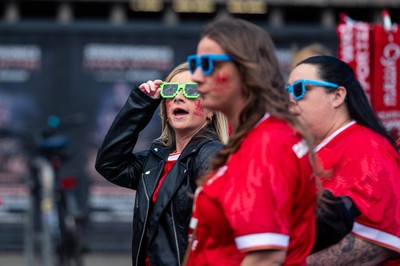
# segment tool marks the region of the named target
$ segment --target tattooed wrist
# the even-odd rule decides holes
[[[328,248],[311,255],[307,259],[307,265],[322,265],[326,266],[331,265],[333,266],[338,265],[377,265],[382,262],[386,259],[390,257],[391,251],[384,248],[371,243],[360,239],[353,236],[354,235],[349,234],[338,243]]]

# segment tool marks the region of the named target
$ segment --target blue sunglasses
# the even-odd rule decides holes
[[[214,68],[214,61],[233,61],[233,59],[231,56],[224,54],[206,54],[199,56],[195,54],[193,55],[188,56],[187,60],[189,65],[189,69],[192,74],[193,74],[198,67],[201,67],[202,73],[205,75],[209,75],[213,72]]]
[[[294,81],[292,85],[287,85],[286,88],[287,91],[292,94],[294,100],[298,101],[304,97],[306,92],[306,85],[311,85],[337,89],[340,86],[338,84],[322,81],[304,79],[302,80]]]

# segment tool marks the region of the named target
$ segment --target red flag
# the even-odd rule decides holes
[[[372,60],[373,71],[372,96],[372,106],[385,125],[390,129],[395,128],[400,129],[400,29],[395,25],[391,25],[390,21],[386,20],[386,25],[373,24],[373,40],[374,44]],[[384,15],[389,16],[385,12]]]
[[[371,27],[369,23],[356,21],[353,20],[345,14],[340,14],[341,20],[337,28],[338,40],[339,40],[338,49],[338,58],[347,63],[351,66],[355,73],[356,77],[360,82],[369,100],[371,101],[371,59]]]

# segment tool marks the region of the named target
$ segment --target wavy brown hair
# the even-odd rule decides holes
[[[227,144],[216,156],[211,166],[211,170],[215,170],[225,164],[230,155],[238,149],[243,139],[265,113],[269,113],[273,117],[286,120],[290,125],[300,133],[307,142],[309,146],[311,156],[314,144],[310,135],[301,125],[295,117],[289,111],[290,101],[285,87],[285,83],[276,57],[274,44],[268,33],[260,27],[245,20],[234,18],[219,18],[206,26],[202,32],[200,38],[210,38],[219,44],[225,52],[233,58],[236,65],[242,78],[242,88],[245,99],[245,106],[239,116],[239,126],[232,134]]]

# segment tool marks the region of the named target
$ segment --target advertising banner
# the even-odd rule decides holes
[[[337,27],[338,41],[338,58],[347,63],[352,67],[355,73],[356,77],[360,82],[369,100],[371,100],[371,58],[372,48],[370,23],[355,21],[343,14],[341,14],[341,19]]]
[[[24,232],[24,226],[28,220],[26,214],[28,210],[30,189],[28,185],[30,181],[30,158],[32,143],[27,141],[28,135],[43,119],[48,107],[45,103],[50,95],[51,79],[47,78],[46,73],[49,69],[52,59],[44,55],[44,49],[49,44],[45,41],[28,37],[16,39],[11,36],[1,35],[0,42],[0,250],[5,248],[14,249],[21,246]]]
[[[28,190],[26,184],[26,177],[29,176],[29,152],[23,138],[17,135],[16,133],[31,127],[39,121],[44,111],[38,99],[38,91],[34,88],[44,86],[46,82],[42,81],[44,68],[43,59],[43,51],[40,43],[26,41],[28,42],[18,42],[0,43],[0,199],[2,204],[0,206],[0,223],[18,224],[24,222],[22,213],[25,211],[28,205]],[[9,134],[3,134],[6,130]]]
[[[374,88],[373,93],[373,100],[372,105],[383,122],[390,128],[400,132],[400,82],[400,31],[396,25],[387,29],[382,25],[373,25],[373,42],[374,42],[372,67],[373,65],[373,82],[372,87]]]
[[[364,89],[370,101],[372,107],[378,116],[395,139],[400,138],[400,84],[399,80],[400,72],[400,31],[397,25],[390,22],[389,14],[385,10],[382,12],[384,24],[372,23],[355,21],[345,15],[341,15],[341,21],[337,28],[338,40],[339,40],[338,51],[338,57],[349,64],[353,69],[357,77]]]

